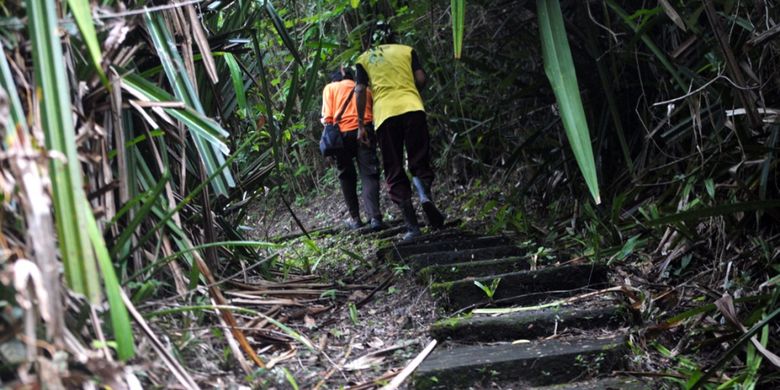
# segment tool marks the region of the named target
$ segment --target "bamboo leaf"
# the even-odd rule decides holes
[[[451,0],[451,9],[452,27],[453,37],[454,59],[460,59],[462,51],[465,16],[465,0]]]
[[[351,6],[353,9],[357,9],[358,8],[360,4],[360,0],[351,0],[350,2]]]
[[[61,153],[64,159],[50,159],[50,173],[52,184],[55,218],[62,258],[65,265],[65,273],[69,286],[75,291],[86,295],[91,302],[96,303],[100,301],[100,286],[95,258],[87,231],[87,210],[82,206],[86,199],[83,187],[81,167],[76,147],[75,131],[72,119],[69,84],[65,72],[65,60],[63,56],[58,30],[57,6],[53,0],[27,0],[28,22],[31,39],[31,47],[36,83],[40,91],[37,95],[41,110],[40,127],[44,132],[47,149]]]
[[[91,13],[91,7],[88,0],[68,0],[68,4],[71,9],[74,18],[88,51],[95,70],[98,74],[103,84],[110,89],[108,80],[102,66],[102,55],[97,35]]]
[[[87,224],[88,232],[98,260],[110,309],[110,316],[115,339],[116,339],[118,356],[120,360],[126,361],[134,356],[134,339],[129,317],[127,310],[122,299],[121,287],[115,271],[103,237],[91,212],[89,203],[84,199],[83,207],[87,213]]]
[[[550,81],[558,103],[560,113],[568,139],[579,167],[584,177],[591,194],[596,204],[601,202],[599,193],[598,182],[588,126],[581,100],[577,79],[562,15],[559,0],[537,0],[539,24],[546,74]]]

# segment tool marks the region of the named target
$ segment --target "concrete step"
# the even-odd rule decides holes
[[[651,381],[646,379],[626,377],[611,377],[607,378],[599,378],[587,381],[578,382],[548,386],[531,388],[528,390],[637,390],[656,389],[662,387],[660,383]]]
[[[516,381],[523,384],[523,388],[587,379],[602,373],[610,372],[622,366],[626,348],[623,336],[611,336],[603,339],[593,337],[570,340],[546,340],[527,343],[469,346],[443,346],[438,348],[423,362],[414,375],[414,385],[416,389],[445,389],[468,388],[480,383],[496,381]]]
[[[612,329],[628,324],[630,317],[625,309],[618,305],[595,302],[585,307],[574,306],[549,308],[512,313],[496,316],[470,316],[457,317],[438,321],[430,327],[431,337],[440,340],[451,340],[459,342],[481,342],[527,340],[551,336],[569,330],[586,330],[599,328]]]
[[[544,268],[540,270],[501,274],[491,276],[475,278],[468,278],[456,281],[435,283],[431,285],[431,292],[436,296],[443,298],[444,307],[451,310],[477,305],[496,303],[515,303],[529,305],[567,296],[580,292],[584,289],[602,287],[608,283],[607,266],[594,264],[583,264]],[[473,282],[477,281],[489,287],[494,279],[501,279],[491,299]],[[486,251],[484,248],[476,251]]]
[[[409,256],[405,258],[406,263],[414,269],[418,270],[433,265],[451,264],[475,261],[494,259],[522,255],[525,251],[513,245],[501,245],[483,248],[423,253]]]
[[[530,265],[527,257],[507,257],[505,258],[475,261],[460,263],[428,266],[420,270],[418,277],[422,283],[451,281],[463,279],[470,277],[480,277],[508,273],[517,272],[530,269]]]
[[[399,261],[410,256],[418,254],[439,252],[446,251],[458,251],[470,249],[484,248],[512,244],[512,240],[504,236],[472,237],[460,235],[445,239],[440,238],[434,241],[394,247],[390,247],[379,251],[378,256],[380,255],[390,261]]]

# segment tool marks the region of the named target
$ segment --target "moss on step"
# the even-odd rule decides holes
[[[451,281],[463,279],[469,277],[479,277],[520,271],[528,269],[530,266],[526,257],[513,257],[457,263],[452,264],[428,266],[420,270],[418,274],[418,280],[424,284],[430,281],[437,282]]]

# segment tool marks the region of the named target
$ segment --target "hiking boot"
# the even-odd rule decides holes
[[[345,223],[348,230],[356,230],[364,226],[364,223],[359,219],[351,218],[344,222]]]
[[[417,219],[416,212],[410,199],[408,199],[399,204],[400,209],[405,223],[406,228],[406,232],[401,239],[401,243],[407,242],[416,237],[420,236],[421,233]]]
[[[381,231],[382,230],[386,227],[382,221],[381,218],[375,217],[370,219],[370,229],[375,232]]]
[[[446,217],[442,214],[434,204],[429,186],[425,185],[418,177],[413,177],[412,181],[417,190],[427,223],[434,229],[440,229],[443,225]]]

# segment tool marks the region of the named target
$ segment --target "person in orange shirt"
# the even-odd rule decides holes
[[[368,101],[362,122],[366,123],[369,142],[363,143],[357,141],[358,118],[356,104],[353,94],[355,84],[352,72],[342,67],[330,74],[331,82],[323,89],[322,124],[333,124],[345,102],[349,100],[338,124],[344,143],[344,151],[335,157],[340,185],[350,216],[346,223],[349,229],[357,229],[364,225],[360,217],[359,203],[357,193],[357,176],[355,165],[356,159],[362,185],[362,198],[371,229],[377,231],[384,227],[379,202],[379,163],[376,151],[376,139],[372,123],[371,95],[367,97]]]

